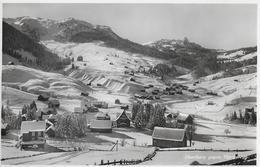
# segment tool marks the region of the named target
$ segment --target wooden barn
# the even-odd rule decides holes
[[[130,127],[130,124],[131,120],[127,114],[126,111],[124,111],[122,112],[117,114],[116,118],[113,120],[113,126],[118,127]]]
[[[94,118],[91,122],[90,127],[91,131],[94,132],[99,132],[108,133],[112,133],[112,121],[110,120],[94,120]]]
[[[166,148],[183,147],[187,147],[187,137],[185,129],[166,128],[162,127],[155,127],[152,136],[153,142],[153,146],[157,147]]]
[[[46,141],[45,136],[46,125],[45,121],[22,121],[20,133],[20,142],[21,148],[26,147],[24,146],[29,146],[38,145],[39,147],[43,147]]]
[[[38,100],[41,101],[48,101],[50,97],[49,96],[45,94],[42,94],[38,96]]]
[[[194,119],[190,114],[180,113],[169,113],[171,114],[167,114],[166,117],[166,122],[168,123],[172,122],[176,122],[182,124],[193,124],[193,119]]]

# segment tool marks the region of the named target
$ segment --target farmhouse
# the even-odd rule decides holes
[[[189,114],[179,113],[177,117],[178,118],[176,118],[178,123],[191,124],[193,124],[193,117]]]
[[[20,135],[20,142],[21,148],[25,147],[26,146],[31,146],[36,145],[41,146],[43,147],[46,141],[45,136],[46,125],[45,121],[22,121]]]
[[[122,113],[118,113],[115,119],[113,119],[113,126],[118,127],[130,127],[130,119],[126,112],[124,111],[120,112]]]
[[[7,126],[8,124],[7,123],[3,123],[3,119],[1,122],[1,134],[2,136],[7,134]]]
[[[112,121],[110,120],[94,120],[94,118],[91,122],[90,127],[91,131],[94,132],[98,132],[111,133],[112,131]]]
[[[187,138],[185,130],[186,129],[163,128],[165,127],[155,127],[152,136],[153,142],[153,146],[164,148],[181,147],[186,147],[187,145]]]
[[[190,114],[180,113],[171,113],[166,116],[167,119],[165,120],[169,123],[170,122],[174,122],[176,121],[177,123],[186,124],[193,124],[193,118]]]
[[[48,108],[43,108],[42,111],[42,115],[48,115],[52,114],[56,115],[57,113],[57,112],[56,108],[50,107],[46,107]]]
[[[45,94],[42,94],[38,96],[38,100],[41,101],[48,101],[49,100],[49,96]]]
[[[54,107],[59,108],[60,104],[59,100],[57,99],[50,99],[48,105],[49,108],[53,108]]]

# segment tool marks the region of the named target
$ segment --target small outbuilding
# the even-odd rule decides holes
[[[112,131],[112,121],[110,120],[94,120],[94,119],[91,121],[90,128],[92,132],[96,132],[111,133]]]
[[[185,129],[166,128],[162,127],[155,127],[152,136],[153,142],[153,146],[157,147],[166,148],[184,147],[187,147],[187,137]]]
[[[41,101],[48,101],[49,100],[49,96],[45,94],[42,94],[38,96],[38,100]]]

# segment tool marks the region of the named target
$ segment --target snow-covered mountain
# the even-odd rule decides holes
[[[97,25],[92,25],[92,24],[85,21],[78,20],[73,18],[69,18],[61,20],[55,20],[42,18],[36,17],[38,18],[25,16],[23,17],[13,18],[9,18],[5,19],[4,17],[4,21],[13,26],[24,33],[28,35],[32,38],[38,40],[50,40],[52,39],[62,41],[69,41],[73,35],[74,35],[80,32],[93,32],[97,31],[101,32],[105,32],[115,38],[117,38],[117,36],[111,31],[110,27]]]
[[[168,56],[166,53],[158,51],[157,49],[145,46],[122,38],[112,31],[110,27],[102,25],[95,25],[85,21],[72,18],[69,18],[61,20],[54,20],[41,18],[37,18],[25,16],[26,17],[10,18],[4,18],[3,20],[14,27],[19,30],[33,39],[37,41],[54,40],[60,42],[72,42],[81,43],[103,41],[105,46],[133,53],[137,53],[155,57],[167,58]]]
[[[257,53],[257,47],[249,47],[247,48],[242,48],[225,52],[221,54],[217,57],[220,62],[235,62],[252,61],[252,62],[255,61],[256,63]]]
[[[166,52],[175,53],[184,53],[184,52],[190,55],[195,54],[196,54],[197,51],[206,51],[211,50],[206,48],[205,48],[201,46],[200,45],[193,42],[191,42],[186,38],[183,39],[185,40],[167,39],[162,39],[157,41],[151,42],[150,42],[143,44],[143,45],[158,49],[158,50]]]

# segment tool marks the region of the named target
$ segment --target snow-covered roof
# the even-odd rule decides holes
[[[93,120],[95,119],[91,120],[90,128],[93,129],[91,128],[98,129],[112,129],[112,121],[110,120]]]
[[[114,117],[110,115],[111,116],[111,120],[116,121],[121,117],[123,113],[125,113],[128,119],[131,120],[130,118],[130,114],[127,113],[123,110],[122,112],[115,114],[117,115],[113,114],[116,115]]]
[[[175,141],[183,141],[185,134],[185,129],[166,128],[162,127],[155,127],[153,132],[152,137],[154,139],[164,140]]]
[[[3,123],[3,118],[1,121],[1,129],[6,129],[6,128],[8,124],[7,123]]]
[[[25,133],[34,132],[45,131],[46,127],[46,125],[45,121],[22,121],[21,128],[21,134]]]
[[[185,120],[191,115],[183,113],[179,113],[177,117],[178,120],[186,121]]]

